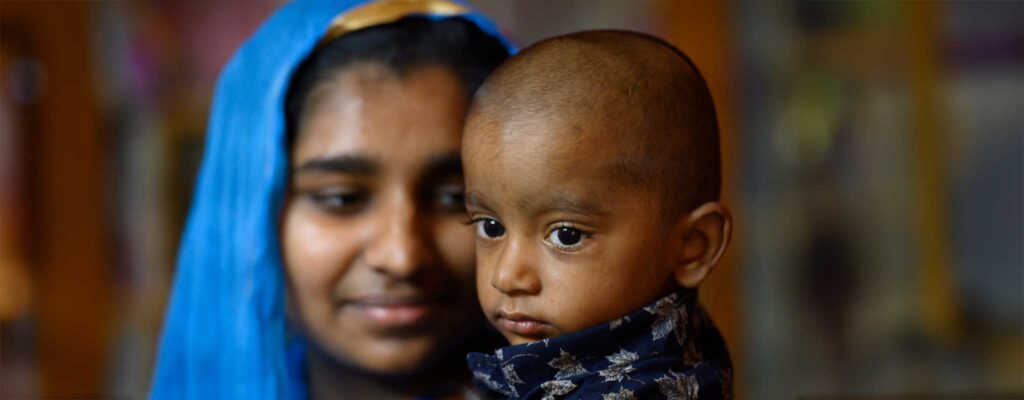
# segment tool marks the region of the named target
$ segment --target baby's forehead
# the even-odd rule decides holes
[[[655,167],[655,155],[647,153],[637,142],[648,139],[624,125],[600,116],[576,115],[580,118],[555,113],[539,113],[511,118],[509,113],[499,113],[492,117],[480,116],[489,121],[478,121],[472,129],[474,140],[465,143],[463,151],[467,153],[466,160],[470,169],[488,163],[490,174],[559,174],[565,178],[584,177],[589,179],[577,181],[582,185],[600,186],[615,185],[630,189],[650,189]],[[535,169],[521,168],[525,164],[541,166]],[[593,192],[592,188],[582,187],[582,190]]]
[[[639,205],[658,206],[662,199],[659,192],[649,185],[650,177],[643,177],[643,172],[633,161],[624,157],[603,157],[589,151],[576,151],[570,148],[554,148],[520,147],[511,151],[503,151],[470,160],[466,166],[467,178],[467,201],[472,203],[477,199],[483,199],[482,203],[499,212],[514,212],[520,215],[540,215],[550,212],[561,212],[598,218],[627,212]]]
[[[479,114],[468,123],[463,151],[471,154],[485,154],[485,158],[500,157],[511,157],[523,161],[536,159],[555,168],[596,165],[600,162],[618,157],[623,150],[622,130],[599,117],[584,114],[572,115],[554,112],[490,112]]]

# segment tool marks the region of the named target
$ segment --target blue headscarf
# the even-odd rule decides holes
[[[203,398],[208,399],[306,398],[304,347],[301,335],[288,335],[285,314],[285,280],[277,225],[287,186],[288,154],[284,117],[284,100],[291,73],[309,55],[335,16],[365,2],[361,0],[297,0],[281,8],[245,43],[223,70],[217,85],[209,123],[202,166],[178,256],[176,273],[160,346],[151,397],[159,399]],[[512,48],[491,23],[476,13],[457,16],[471,21]]]

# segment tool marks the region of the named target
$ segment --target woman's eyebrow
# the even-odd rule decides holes
[[[355,155],[340,155],[326,157],[314,158],[304,162],[294,169],[294,174],[299,174],[309,172],[325,172],[344,173],[370,175],[377,173],[380,168],[378,162],[368,157]]]
[[[432,157],[427,163],[423,176],[430,178],[443,178],[455,175],[461,176],[463,173],[463,169],[460,157],[458,153],[452,152]]]

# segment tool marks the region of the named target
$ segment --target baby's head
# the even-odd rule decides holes
[[[729,241],[731,221],[727,209],[717,202],[720,188],[720,162],[717,123],[712,99],[702,76],[683,54],[660,39],[637,33],[617,31],[591,31],[553,38],[531,46],[499,68],[480,89],[469,112],[462,148],[467,194],[467,210],[477,229],[477,289],[484,313],[513,345],[562,335],[614,320],[679,288],[696,288],[718,262]]]

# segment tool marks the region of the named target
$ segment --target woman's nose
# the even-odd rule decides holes
[[[522,244],[523,240],[514,240],[510,238],[506,245],[500,251],[496,266],[492,272],[491,281],[491,286],[507,296],[537,295],[541,290],[542,286],[538,273],[535,255],[529,247]]]
[[[378,220],[373,222],[380,228],[375,230],[376,234],[371,238],[364,254],[365,260],[370,267],[384,274],[402,278],[409,278],[418,272],[421,268],[434,262],[428,238],[429,233],[428,218],[416,209],[414,200],[402,200],[393,202],[392,206],[378,209],[373,218]]]

